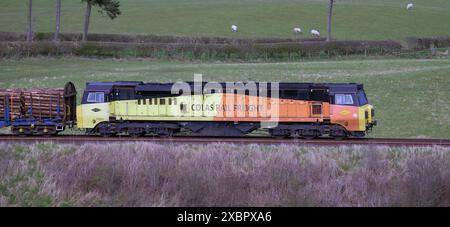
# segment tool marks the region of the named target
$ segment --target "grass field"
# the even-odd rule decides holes
[[[202,63],[135,60],[57,59],[36,58],[20,60],[0,60],[0,87],[62,87],[68,81],[73,81],[76,85],[80,95],[87,81],[113,81],[120,80],[158,82],[193,81],[193,73],[202,73],[205,81],[237,81],[241,80],[301,82],[352,82],[364,84],[369,100],[376,108],[376,114],[379,124],[371,135],[379,137],[421,137],[450,138],[450,75],[450,59],[418,60],[357,60],[286,63]]]
[[[26,145],[14,144],[0,144],[0,206],[185,206],[347,206],[450,206],[450,149],[442,147],[409,148],[349,146],[333,147],[234,145],[227,144],[192,145],[161,145],[149,143],[114,143],[77,145],[45,144]]]
[[[292,29],[295,26],[300,26],[305,32],[302,36],[309,37],[309,31],[313,28],[318,29],[324,36],[326,29],[326,16],[328,8],[328,0],[177,0],[121,0],[123,14],[113,21],[101,15],[94,8],[91,21],[91,31],[98,33],[128,33],[166,35],[199,36],[250,37],[293,37]],[[415,8],[411,11],[406,10],[407,0],[338,0],[335,6],[334,27],[334,36],[339,39],[402,39],[413,36],[450,36],[450,3],[446,0],[414,0]],[[26,12],[26,1],[8,0],[1,0],[0,5],[0,31],[25,32]],[[79,1],[64,1],[62,7],[62,32],[82,32],[84,5]],[[34,15],[33,19],[35,31],[46,32],[54,32],[54,0],[40,0],[34,2]],[[230,24],[237,24],[240,32],[236,33],[230,32]]]

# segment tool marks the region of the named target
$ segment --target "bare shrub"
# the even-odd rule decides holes
[[[19,145],[3,144],[0,153],[0,206],[201,206],[449,206],[450,184],[450,149],[441,147],[429,148],[399,148],[360,146],[322,147],[271,146],[249,145],[241,146],[229,144],[187,145],[160,145],[149,143],[86,144],[81,146],[48,144],[37,144],[29,148]]]
[[[448,154],[438,154],[438,155],[422,154],[419,150],[418,153],[413,153],[411,158],[405,161],[404,176],[401,181],[404,192],[403,196],[404,198],[403,204],[407,206],[450,206],[450,173],[449,169],[450,165],[450,160]]]
[[[265,40],[241,39],[201,38],[172,38],[154,39],[154,42],[118,42],[122,40],[119,36],[106,41],[100,38],[96,41],[92,41],[80,43],[73,41],[64,41],[64,35],[61,36],[62,41],[57,43],[45,40],[31,43],[32,44],[22,41],[8,42],[0,41],[0,57],[7,58],[11,57],[48,56],[72,56],[127,57],[184,58],[205,59],[285,59],[308,57],[315,57],[325,55],[329,57],[333,56],[354,55],[391,55],[401,50],[401,43],[394,41],[334,41],[330,42],[316,41],[299,41],[271,39]],[[93,38],[97,37],[94,33]]]

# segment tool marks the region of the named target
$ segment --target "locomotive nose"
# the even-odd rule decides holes
[[[366,131],[371,130],[372,130],[373,127],[377,125],[377,121],[375,119],[375,110],[373,106],[371,105],[369,105],[366,111]]]

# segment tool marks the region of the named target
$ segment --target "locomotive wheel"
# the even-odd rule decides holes
[[[306,135],[308,136],[303,136],[303,139],[308,140],[312,140],[318,137],[314,135]]]
[[[270,129],[269,132],[272,137],[276,139],[285,139],[290,137],[290,134],[288,130],[282,130]]]
[[[101,123],[97,126],[96,130],[102,138],[103,137],[109,137],[115,135],[115,132],[112,131],[110,127],[111,126],[106,123]]]
[[[145,134],[145,129],[141,128],[136,128],[132,127],[134,128],[129,128],[128,131],[128,135],[134,138],[144,136]]]
[[[129,132],[129,134],[128,132],[129,136],[135,138],[144,136],[146,134],[143,132]]]
[[[344,140],[344,139],[348,137],[346,136],[334,136],[333,138],[338,141]]]
[[[336,140],[342,140],[348,136],[348,131],[347,133],[346,129],[341,126],[337,125],[333,125],[330,132],[330,136],[334,138]]]
[[[104,132],[106,133],[100,133],[100,136],[106,138],[106,137],[110,137],[112,135],[109,133]]]
[[[162,129],[161,131],[160,129],[158,133],[159,137],[165,138],[168,138],[173,136],[173,130],[171,129]]]
[[[306,140],[312,140],[318,137],[320,133],[318,131],[314,130],[310,130],[305,133],[303,135],[302,133],[302,137]]]

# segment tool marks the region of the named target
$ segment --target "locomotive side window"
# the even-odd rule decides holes
[[[309,94],[308,90],[281,90],[280,93],[282,99],[302,100],[308,100],[309,98]],[[320,94],[323,96],[327,96],[327,94]],[[320,97],[316,98],[319,99],[323,99]]]
[[[116,88],[113,93],[113,100],[127,100],[134,99],[135,97],[135,93],[133,89],[125,88]],[[141,93],[139,97],[143,97]]]
[[[294,100],[298,98],[298,91],[296,90],[283,90],[281,94],[281,98],[286,99],[292,99]]]
[[[336,94],[335,97],[335,104],[340,105],[353,105],[354,103],[354,102],[353,98],[351,94]]]
[[[298,99],[301,100],[308,100],[309,98],[309,94],[308,90],[299,90],[298,93]]]
[[[88,94],[87,101],[87,102],[94,103],[100,103],[104,102],[104,92],[91,92]]]
[[[310,95],[310,99],[311,101],[315,101],[328,102],[329,98],[329,94],[328,94],[327,90],[317,90],[313,89],[315,90],[311,90]]]

